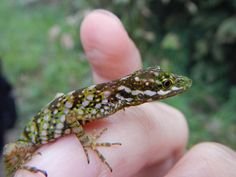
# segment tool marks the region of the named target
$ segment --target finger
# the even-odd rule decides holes
[[[166,176],[167,177],[183,177],[187,176],[196,177],[210,177],[214,176],[221,177],[235,177],[236,175],[236,153],[232,150],[231,149],[220,144],[214,143],[202,143],[193,147],[175,166]]]
[[[109,128],[99,139],[98,142],[121,142],[122,146],[116,146],[109,148],[99,148],[99,150],[103,155],[113,170],[112,174],[108,168],[104,165],[93,151],[89,151],[90,160],[90,164],[88,164],[83,148],[76,137],[72,135],[62,138],[51,144],[47,144],[38,150],[43,155],[39,156],[35,156],[27,165],[36,167],[47,172],[50,177],[61,177],[65,176],[76,177],[92,177],[97,176],[122,177],[124,176],[129,177],[148,177],[158,173],[161,177],[175,162],[184,149],[187,139],[187,129],[186,123],[183,117],[180,113],[166,105],[159,103],[153,104],[145,104],[138,107],[132,107],[124,112],[122,110],[108,119],[95,122],[97,129]],[[34,174],[21,170],[17,177],[22,176],[42,176],[42,174]],[[92,125],[87,128],[93,128],[96,126]],[[150,167],[153,167],[151,171]]]
[[[92,67],[93,72],[93,76],[96,82],[103,82],[120,78],[122,76],[129,74],[134,71],[141,67],[141,62],[140,55],[136,47],[132,41],[129,37],[123,26],[118,18],[110,12],[103,10],[96,10],[86,16],[82,23],[81,28],[81,40],[87,57]]]

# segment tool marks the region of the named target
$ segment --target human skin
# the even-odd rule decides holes
[[[61,138],[55,142],[43,146],[39,150],[42,154],[34,157],[27,165],[33,166],[47,171],[49,177],[143,177],[213,177],[236,177],[236,153],[229,148],[220,144],[208,142],[198,144],[186,152],[185,149],[188,138],[188,128],[184,116],[177,110],[163,103],[147,103],[142,105],[128,108],[124,111],[120,111],[108,118],[97,121],[86,127],[86,133],[92,133],[93,129],[100,130],[104,128],[109,128],[99,139],[98,142],[121,142],[123,146],[115,146],[108,148],[99,148],[99,149],[113,169],[112,174],[108,169],[100,160],[94,152],[89,149],[90,164],[87,163],[86,157],[82,146],[75,136],[71,135]],[[115,79],[119,78],[141,68],[141,58],[138,50],[128,35],[118,18],[108,11],[100,10],[95,10],[86,16],[81,25],[81,39],[86,55],[91,66],[93,77],[96,83],[106,82]],[[42,177],[42,174],[33,174],[24,170],[19,170],[15,176],[34,177]]]

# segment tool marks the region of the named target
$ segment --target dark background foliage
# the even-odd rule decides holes
[[[95,8],[103,8],[114,12],[122,21],[129,34],[140,50],[144,62],[144,66],[159,65],[166,69],[186,75],[193,79],[193,86],[189,92],[178,97],[165,101],[181,110],[185,115],[188,121],[190,129],[190,147],[194,144],[204,141],[214,141],[228,145],[232,148],[236,148],[236,75],[234,71],[236,67],[236,14],[236,0],[174,0],[112,0],[91,0],[87,1],[77,0],[69,0],[65,1],[53,0],[2,0],[0,6],[0,56],[3,60],[4,72],[14,86],[20,118],[14,131],[9,131],[9,140],[16,138],[14,132],[18,132],[24,124],[35,112],[52,99],[57,92],[67,92],[73,89],[90,85],[91,81],[88,63],[85,59],[79,39],[79,29],[81,21],[85,14]]]

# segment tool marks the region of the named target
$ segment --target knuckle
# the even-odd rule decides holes
[[[220,164],[227,163],[225,164],[230,164],[236,166],[236,153],[231,149],[221,144],[213,142],[202,142],[204,143],[200,143],[194,146],[191,150],[196,158],[198,158],[202,159],[202,160],[212,164],[216,164],[216,163],[220,162]]]
[[[223,145],[213,142],[204,142],[200,143],[196,145],[192,148],[195,152],[202,153],[204,152],[204,155],[208,156],[212,158],[216,158],[220,156],[224,155],[228,153],[229,148],[228,148]]]
[[[195,172],[202,174],[206,176],[217,176],[221,177],[225,176],[229,177],[234,176],[236,175],[235,166],[236,168],[236,157],[235,152],[234,152],[229,148],[223,145],[217,143],[211,142],[204,142],[196,145],[188,152],[187,159],[188,164],[195,164]]]

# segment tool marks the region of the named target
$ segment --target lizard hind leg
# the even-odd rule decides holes
[[[48,177],[48,175],[46,171],[33,166],[23,165],[18,169],[20,169],[25,170],[30,172],[33,173],[40,173],[44,175],[44,177]],[[35,152],[34,152],[29,156],[27,157],[27,161],[31,160],[33,156],[38,156],[36,155],[42,156],[42,153],[37,151]]]
[[[112,168],[111,167],[108,163],[103,155],[98,151],[97,147],[110,147],[116,145],[120,145],[122,144],[118,142],[114,143],[105,142],[99,143],[96,142],[98,138],[100,138],[103,133],[108,129],[106,128],[105,128],[99,132],[92,134],[94,135],[89,135],[85,133],[81,136],[81,134],[77,135],[78,138],[83,146],[87,159],[88,163],[90,162],[88,154],[88,149],[92,149],[97,155],[102,162],[108,167],[111,172],[112,172]]]
[[[17,170],[21,169],[29,171],[35,173],[39,172],[43,173],[45,177],[47,177],[47,173],[43,170],[38,169],[34,167],[30,167],[25,165],[27,162],[31,160],[34,155],[41,155],[41,153],[36,151],[37,149],[37,147],[32,145],[33,144],[21,141],[17,141],[14,143],[10,143],[5,146],[3,155],[6,171],[6,175],[9,177],[13,177]]]
[[[32,166],[22,166],[20,169],[26,170],[33,173],[41,173],[45,176],[43,177],[48,177],[48,175],[46,171],[44,170],[42,170]]]
[[[48,175],[46,171],[41,169],[38,169],[37,167],[25,165],[22,165],[19,169],[25,170],[30,172],[33,173],[41,173],[45,176],[43,177],[48,177]],[[31,160],[33,156],[38,156],[36,155],[42,156],[42,153],[37,151],[35,152],[33,152],[29,157],[28,155],[27,161]]]

